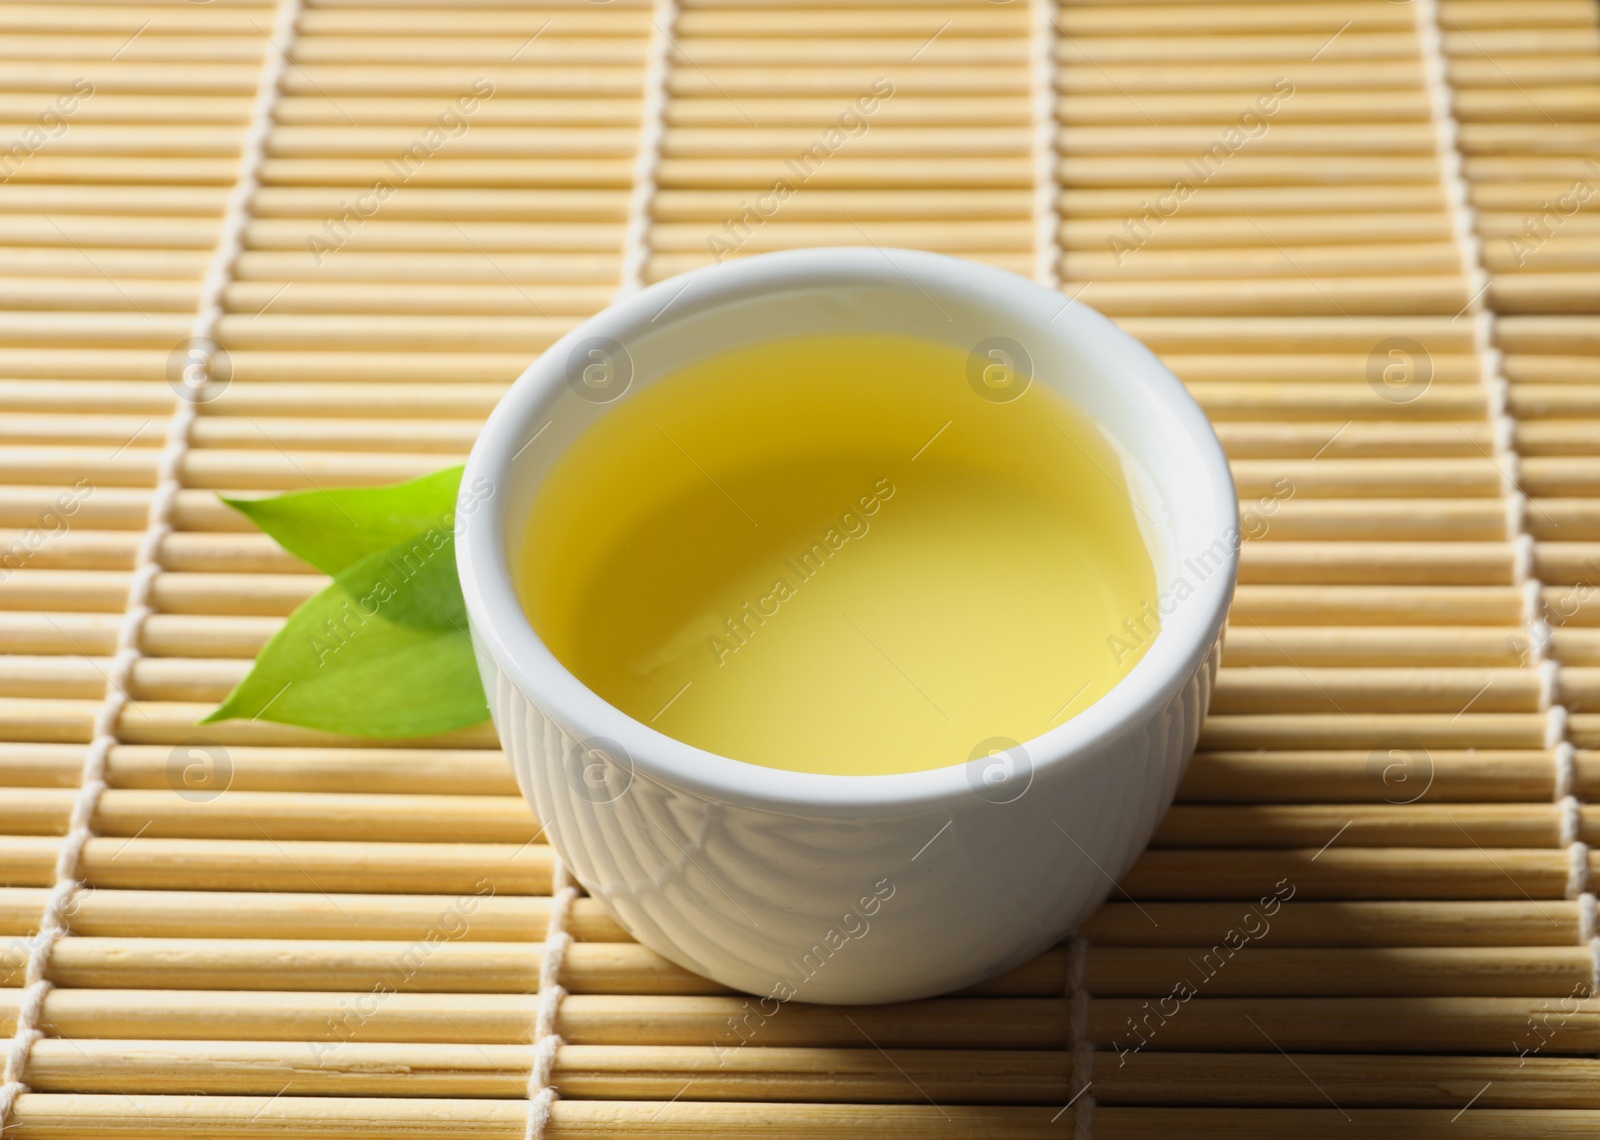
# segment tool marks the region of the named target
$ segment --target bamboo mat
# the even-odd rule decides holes
[[[0,3],[0,260],[0,1030],[17,1037],[8,1137],[524,1137],[543,942],[569,931],[547,1136],[1590,1136],[1600,1129],[1600,1024],[1590,843],[1600,821],[1600,494],[1600,26],[1592,0],[1180,0],[1042,5],[964,0],[589,2],[326,0],[286,27],[273,0]],[[217,502],[214,493],[389,482],[458,462],[497,396],[530,359],[636,273],[651,281],[729,255],[841,242],[930,248],[1038,275],[1114,317],[1164,356],[1211,414],[1235,464],[1248,540],[1222,671],[1198,756],[1153,846],[1077,939],[970,993],[883,1009],[790,1008],[758,1025],[743,1001],[635,946],[590,899],[552,907],[553,860],[487,729],[423,742],[355,742],[259,722],[195,727],[319,578]],[[237,258],[217,254],[264,74],[281,73]],[[174,395],[212,267],[223,308],[203,402]],[[777,179],[798,191],[769,210]]]

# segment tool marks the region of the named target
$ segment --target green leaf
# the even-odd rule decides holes
[[[392,486],[296,492],[266,499],[227,500],[292,553],[334,577],[331,584],[296,610],[262,650],[251,672],[203,723],[238,718],[260,719],[341,733],[381,737],[426,736],[483,722],[489,715],[467,627],[465,607],[457,575],[452,525],[462,468],[456,467]]]
[[[465,608],[457,578],[453,535],[437,525],[419,535],[367,556],[336,575],[332,584],[300,607],[262,650],[251,673],[203,723],[241,717],[263,719],[329,731],[379,737],[427,736],[482,722],[489,715],[467,629]]]
[[[455,508],[463,467],[457,466],[408,482],[380,487],[300,491],[264,499],[238,499],[223,497],[223,501],[251,519],[286,550],[327,574],[337,574],[369,555],[385,551],[436,526]]]

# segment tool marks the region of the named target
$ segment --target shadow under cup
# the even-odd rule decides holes
[[[1006,272],[927,253],[844,249],[768,255],[684,275],[629,297],[569,334],[526,372],[496,410],[474,450],[462,486],[488,495],[479,510],[460,514],[458,556],[475,645],[501,739],[531,805],[575,875],[641,942],[684,967],[772,1001],[873,1002],[915,998],[968,985],[1019,964],[1059,939],[1098,903],[1143,847],[1170,801],[1199,731],[1237,568],[1237,508],[1225,459],[1199,407],[1148,350],[1080,303]],[[514,572],[538,488],[568,447],[621,400],[697,361],[747,345],[822,334],[876,334],[933,340],[1006,367],[973,376],[975,394],[987,399],[1016,382],[1050,385],[1103,429],[1121,460],[1156,571],[1162,629],[1138,664],[1106,695],[1056,729],[968,764],[885,775],[825,775],[749,765],[686,745],[613,708],[566,670],[534,632],[518,600]]]

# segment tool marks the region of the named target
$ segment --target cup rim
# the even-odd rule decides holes
[[[673,319],[736,299],[809,287],[864,285],[922,291],[923,285],[1043,319],[1062,339],[1094,342],[1120,365],[1120,378],[1175,419],[1194,444],[1200,463],[1183,477],[1202,480],[1218,520],[1239,519],[1229,462],[1208,420],[1182,383],[1142,343],[1081,302],[1004,269],[938,254],[878,247],[836,247],[770,253],[695,269],[631,293],[578,325],[541,354],[509,388],[485,424],[467,460],[462,486],[506,486],[529,427],[568,385],[562,361],[577,343],[597,336],[617,339],[660,320],[668,306],[679,310]],[[580,740],[602,739],[622,747],[632,772],[710,799],[792,814],[868,815],[888,809],[924,810],[975,793],[964,763],[895,774],[845,775],[790,771],[738,760],[689,745],[632,718],[579,681],[538,638],[518,598],[503,509],[493,495],[476,510],[457,512],[457,569],[476,647],[525,698]],[[1220,635],[1237,576],[1239,542],[1231,541],[1222,563],[1184,601],[1184,622],[1163,628],[1135,667],[1084,711],[1023,744],[1037,781],[1046,771],[1087,762],[1124,734],[1145,724],[1191,678]],[[1148,472],[1159,486],[1173,480]]]

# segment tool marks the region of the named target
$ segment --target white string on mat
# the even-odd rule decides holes
[[[668,102],[667,80],[678,11],[676,0],[655,0],[642,95],[640,132],[624,234],[618,298],[642,289],[650,252],[650,239]],[[567,991],[559,983],[572,938],[565,928],[572,905],[579,892],[563,860],[556,854],[552,874],[552,905],[544,943],[537,1004],[531,1038],[535,1048],[527,1086],[528,1110],[525,1140],[543,1140],[557,1096],[552,1080],[557,1053],[563,1043],[557,1031],[559,1009]]]
[[[1060,287],[1060,261],[1063,254],[1060,241],[1060,221],[1058,213],[1056,83],[1057,9],[1055,0],[1031,0],[1031,86],[1033,125],[1034,194],[1033,206],[1035,265],[1035,279],[1053,289]]]
[[[567,992],[559,983],[566,955],[573,941],[566,927],[578,890],[563,860],[557,854],[552,869],[552,904],[546,932],[540,971],[539,991],[532,1037],[535,1046],[528,1087],[529,1109],[525,1140],[543,1140],[557,1094],[551,1083],[557,1052],[563,1043],[557,1031],[559,1008]]]
[[[642,98],[640,133],[626,224],[618,296],[624,296],[643,288],[645,272],[649,258],[653,207],[657,189],[657,174],[661,158],[668,98],[667,81],[678,12],[677,0],[655,0]]]
[[[1081,937],[1074,937],[1069,944],[1066,995],[1069,1002],[1068,1043],[1071,1060],[1070,1088],[1074,1113],[1074,1140],[1092,1140],[1095,1102],[1090,1089],[1094,1073],[1095,1049],[1089,1033],[1090,994],[1085,990],[1084,981],[1089,943]]]
[[[1570,864],[1565,894],[1579,903],[1579,943],[1590,949],[1590,994],[1600,997],[1600,939],[1595,928],[1596,899],[1589,882],[1590,849],[1582,840],[1582,804],[1576,795],[1574,748],[1567,738],[1568,711],[1561,701],[1560,663],[1549,657],[1551,629],[1544,615],[1543,585],[1535,575],[1535,539],[1527,527],[1527,497],[1520,487],[1521,461],[1516,445],[1516,423],[1509,409],[1509,383],[1503,372],[1503,357],[1496,343],[1494,310],[1483,300],[1492,280],[1484,261],[1463,163],[1436,0],[1416,0],[1416,20],[1436,130],[1442,183],[1471,298],[1459,316],[1470,316],[1493,432],[1494,456],[1507,502],[1507,536],[1513,547],[1513,579],[1523,591],[1523,627],[1540,683],[1540,708],[1546,717],[1543,747],[1553,753],[1553,797],[1559,808],[1559,843],[1566,848]]]
[[[650,238],[659,167],[666,124],[667,79],[678,10],[676,0],[655,0],[642,95],[640,132],[624,234],[618,298],[642,289],[650,253]],[[537,1004],[531,1038],[535,1048],[527,1086],[528,1110],[525,1140],[543,1140],[557,1096],[552,1079],[557,1053],[563,1043],[557,1031],[560,1006],[567,993],[559,982],[572,938],[565,928],[573,902],[579,892],[563,860],[556,854],[552,874],[552,905],[544,943]]]
[[[279,0],[272,41],[267,45],[252,113],[242,142],[238,176],[227,201],[218,242],[201,286],[182,391],[170,419],[145,530],[136,553],[127,606],[107,678],[106,696],[97,712],[67,830],[54,869],[54,884],[47,896],[37,935],[32,939],[15,1031],[5,1052],[5,1083],[0,1089],[0,1134],[9,1127],[16,1099],[26,1088],[24,1078],[32,1047],[42,1036],[43,1004],[53,984],[46,978],[54,946],[68,932],[71,898],[80,888],[80,863],[103,791],[109,750],[118,743],[116,729],[128,703],[128,687],[139,658],[142,629],[152,610],[150,596],[164,539],[172,532],[172,514],[200,394],[211,377],[214,337],[257,187],[266,138],[272,126],[280,87],[301,10],[301,0]]]

